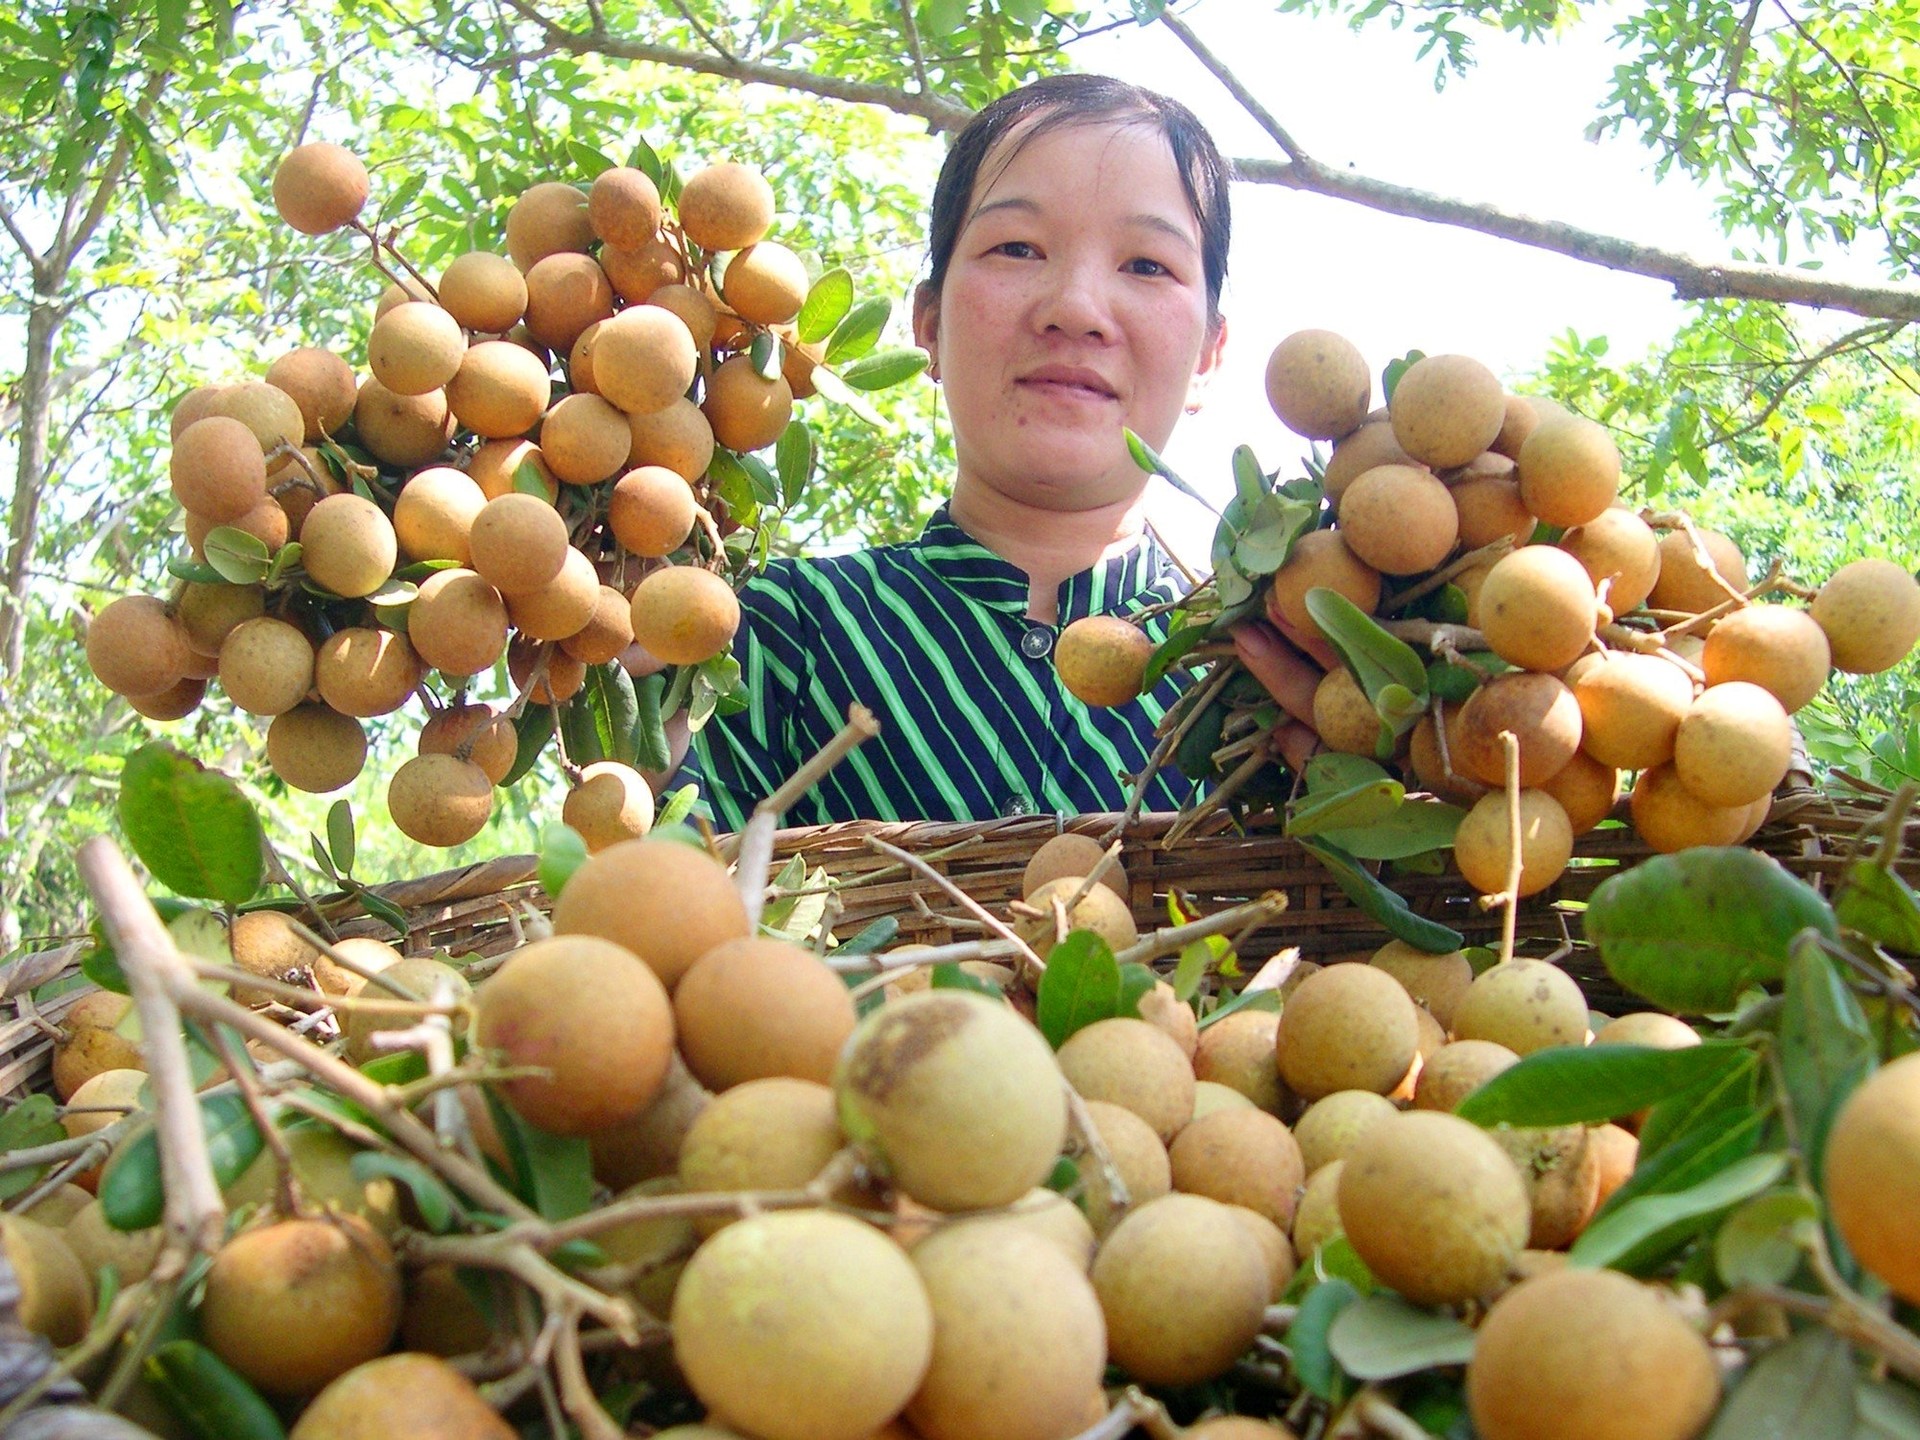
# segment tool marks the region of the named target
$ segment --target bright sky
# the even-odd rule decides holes
[[[1562,40],[1527,45],[1492,33],[1476,40],[1477,68],[1435,94],[1431,59],[1414,61],[1419,37],[1378,27],[1356,36],[1338,22],[1268,14],[1240,0],[1187,11],[1189,24],[1241,77],[1310,155],[1379,178],[1708,255],[1728,253],[1707,195],[1683,180],[1651,178],[1651,153],[1626,136],[1590,144],[1584,137],[1618,57],[1602,24],[1584,23]],[[1297,328],[1333,328],[1360,346],[1377,378],[1386,361],[1411,349],[1472,354],[1509,379],[1539,366],[1553,338],[1568,329],[1609,338],[1615,358],[1635,358],[1679,325],[1683,311],[1666,286],[1476,234],[1396,217],[1278,187],[1242,183],[1234,191],[1234,238],[1226,307],[1230,328],[1228,358],[1202,413],[1183,422],[1165,456],[1184,478],[1210,494],[1230,493],[1228,458],[1236,444],[1251,444],[1267,467],[1296,463],[1307,447],[1280,426],[1264,400],[1263,368],[1274,342]],[[1229,154],[1281,158],[1281,152],[1172,34],[1128,27],[1075,46],[1075,67],[1111,73],[1174,95],[1197,112]],[[1176,527],[1182,552],[1204,554],[1212,518],[1182,500],[1164,522]]]

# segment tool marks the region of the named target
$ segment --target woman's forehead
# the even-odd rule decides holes
[[[969,225],[984,212],[1004,208],[1043,212],[1059,195],[1060,181],[1089,179],[1098,186],[1123,185],[1138,219],[1154,228],[1166,228],[1193,242],[1200,228],[1165,134],[1147,115],[1125,115],[1082,120],[1043,116],[1026,119],[999,138],[981,162],[965,220]]]

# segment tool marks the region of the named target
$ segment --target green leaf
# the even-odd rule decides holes
[[[1118,964],[1108,943],[1094,931],[1074,930],[1048,952],[1046,968],[1041,977],[1036,1002],[1036,1022],[1052,1048],[1057,1049],[1080,1028],[1120,1014],[1121,978]]]
[[[748,352],[751,367],[763,380],[771,382],[782,374],[783,347],[778,337],[770,331],[762,331],[754,336]]]
[[[1386,819],[1401,806],[1405,793],[1404,785],[1394,779],[1382,778],[1364,781],[1349,789],[1337,792],[1309,793],[1307,797],[1291,806],[1284,833],[1297,838],[1321,834],[1329,830],[1361,828]]]
[[[661,713],[661,702],[666,686],[665,674],[657,673],[632,681],[637,710],[633,730],[634,765],[644,771],[663,772],[671,765],[671,753]]]
[[[901,347],[876,351],[846,365],[839,373],[845,383],[857,390],[872,392],[887,389],[902,384],[920,374],[927,367],[928,353],[918,348]]]
[[[502,787],[510,787],[531,771],[554,734],[555,725],[553,708],[545,705],[531,705],[513,721],[517,744],[516,756],[513,763],[501,783]]]
[[[356,887],[354,893],[369,914],[386,924],[403,940],[410,934],[411,926],[407,913],[399,907],[373,891],[364,887]]]
[[[1304,769],[1303,776],[1309,794],[1329,793],[1347,790],[1372,782],[1392,779],[1379,764],[1363,757],[1334,751],[1321,751],[1310,758]]]
[[[1900,875],[1870,859],[1855,861],[1845,873],[1834,900],[1834,910],[1839,923],[1886,947],[1908,954],[1920,954],[1920,898]]]
[[[827,271],[811,286],[795,322],[798,339],[805,344],[817,344],[827,339],[852,308],[855,293],[852,277],[846,268],[837,267]]]
[[[57,1108],[52,1096],[34,1093],[0,1113],[0,1154],[58,1142],[66,1138],[66,1131],[57,1116]],[[8,1200],[31,1189],[47,1171],[45,1166],[0,1173],[0,1200]]]
[[[355,858],[355,827],[351,802],[344,798],[337,801],[328,809],[327,822],[329,856],[338,875],[351,874]]]
[[[1863,1379],[1855,1392],[1858,1422],[1851,1440],[1920,1440],[1920,1392],[1898,1382]]]
[[[1302,1299],[1286,1335],[1296,1377],[1308,1392],[1328,1402],[1339,1400],[1344,1382],[1330,1344],[1330,1331],[1342,1313],[1361,1299],[1361,1292],[1342,1278],[1330,1278],[1314,1286]]]
[[[382,623],[394,628],[404,630],[404,621],[401,615],[383,613],[389,611],[400,611],[418,597],[418,586],[397,577],[390,577],[364,599],[382,613],[378,616]]]
[[[129,756],[123,768],[117,812],[122,833],[156,880],[181,895],[239,904],[256,895],[264,877],[264,834],[255,809],[235,782],[161,743],[146,745]]]
[[[1149,966],[1138,962],[1130,962],[1120,967],[1120,989],[1118,1014],[1122,1016],[1139,1016],[1139,1001],[1158,984],[1158,976]]]
[[[920,0],[917,10],[919,31],[926,37],[944,39],[960,29],[966,23],[969,0]]]
[[[1286,499],[1276,494],[1264,494],[1252,505],[1249,520],[1234,545],[1234,562],[1248,575],[1256,578],[1270,575],[1283,566],[1300,534],[1315,527],[1319,506]]]
[[[201,547],[207,564],[227,582],[241,585],[258,583],[264,579],[271,565],[271,556],[265,544],[256,536],[231,526],[215,526],[205,537]]]
[[[832,403],[846,408],[870,425],[884,428],[888,423],[871,401],[844,381],[838,373],[825,364],[819,364],[812,373],[813,383],[820,396]]]
[[[1255,452],[1245,444],[1235,448],[1231,456],[1231,468],[1237,496],[1245,507],[1254,508],[1269,494],[1267,477],[1261,468]]]
[[[657,814],[653,834],[672,836],[687,829],[681,823],[692,810],[698,799],[698,788],[696,784],[689,783],[674,791],[663,793],[658,799],[665,802]],[[692,840],[704,849],[704,841],[696,834]]]
[[[430,1233],[442,1234],[451,1228],[461,1208],[450,1189],[423,1164],[411,1158],[372,1150],[361,1150],[351,1158],[350,1171],[353,1179],[363,1184],[380,1177],[388,1177],[406,1186],[412,1194],[420,1215]]]
[[[1371,617],[1338,592],[1325,587],[1308,589],[1304,605],[1376,707],[1381,689],[1396,683],[1419,698],[1428,695],[1426,668],[1413,648],[1384,630]]]
[[[1199,1019],[1197,1028],[1203,1030],[1232,1014],[1242,1011],[1263,1011],[1277,1013],[1281,1008],[1281,999],[1278,990],[1267,988],[1256,990],[1244,990],[1238,993]]]
[[[586,180],[591,181],[606,171],[619,168],[617,162],[594,147],[569,136],[563,143],[569,164]]]
[[[1821,1184],[1826,1139],[1842,1103],[1873,1073],[1878,1053],[1869,1019],[1833,960],[1817,941],[1803,934],[1793,945],[1786,972],[1779,1032],[1781,1075],[1797,1125],[1799,1144],[1816,1187]]]
[[[1143,673],[1141,687],[1143,693],[1152,690],[1178,661],[1205,642],[1211,633],[1211,623],[1203,621],[1184,624],[1171,631],[1166,639],[1154,650]]]
[[[815,449],[812,433],[804,421],[795,419],[789,423],[776,443],[775,466],[779,481],[778,504],[790,509],[804,492],[815,466]]]
[[[1406,800],[1387,816],[1361,828],[1325,830],[1322,838],[1362,860],[1395,861],[1450,848],[1466,811],[1446,802],[1430,798]]]
[[[1323,838],[1300,840],[1301,844],[1325,866],[1343,891],[1360,909],[1387,929],[1394,936],[1422,950],[1442,954],[1460,949],[1465,938],[1452,928],[1413,913],[1404,899],[1359,864],[1355,857]]]
[[[1743,847],[1701,847],[1652,858],[1603,882],[1591,897],[1584,918],[1585,938],[1599,949],[1608,972],[1627,989],[1675,1013],[1703,1014],[1729,1011],[1745,990],[1783,976],[1792,937],[1809,927],[1832,939],[1838,932],[1832,912],[1817,893],[1770,858]]]
[[[1451,705],[1462,704],[1485,682],[1483,676],[1491,676],[1509,672],[1514,668],[1490,652],[1467,652],[1462,657],[1466,664],[1435,660],[1427,666],[1429,693]]]
[[[206,1347],[190,1339],[179,1339],[157,1346],[144,1362],[144,1373],[166,1403],[195,1435],[211,1440],[285,1440],[285,1429],[271,1406],[252,1385]]]
[[[550,499],[551,492],[546,478],[531,458],[522,461],[516,469],[513,481],[514,492],[537,496],[542,499]]]
[[[1452,1316],[1414,1306],[1398,1296],[1383,1292],[1362,1297],[1342,1307],[1326,1335],[1332,1356],[1347,1374],[1364,1381],[1392,1379],[1441,1366],[1463,1365],[1473,1356],[1474,1331]]]
[[[588,1141],[583,1137],[558,1136],[536,1128],[522,1118],[489,1088],[486,1092],[489,1109],[512,1162],[516,1191],[549,1222],[572,1218],[585,1212],[592,1204],[594,1185]]]
[[[899,921],[895,916],[887,915],[872,921],[853,936],[839,945],[834,953],[839,956],[850,956],[872,954],[881,950],[893,942],[899,932]]]
[[[1069,1157],[1063,1155],[1056,1161],[1053,1169],[1043,1183],[1044,1187],[1057,1193],[1066,1193],[1075,1189],[1080,1183],[1080,1170],[1076,1161]]]
[[[860,358],[874,349],[891,315],[892,302],[882,297],[871,297],[852,306],[835,327],[827,340],[824,358],[826,365],[835,366]]]
[[[1808,1440],[1812,1437],[1849,1437],[1856,1426],[1856,1376],[1848,1342],[1827,1329],[1814,1327],[1787,1340],[1755,1359],[1723,1404],[1705,1440]]]
[[[224,575],[210,565],[183,557],[174,557],[167,561],[167,572],[179,579],[202,584],[225,584],[226,580]]]
[[[1717,1272],[1728,1286],[1784,1284],[1791,1278],[1805,1257],[1793,1231],[1803,1222],[1819,1219],[1818,1203],[1809,1195],[1799,1190],[1784,1189],[1756,1197],[1729,1216],[1720,1226],[1714,1238],[1714,1255]]]
[[[569,756],[578,764],[608,759],[632,766],[636,755],[634,732],[638,716],[638,703],[632,679],[616,661],[587,667],[582,688],[562,707]]]
[[[1752,1061],[1697,1095],[1685,1095],[1654,1105],[1640,1127],[1640,1159],[1642,1167],[1669,1145],[1702,1128],[1719,1131],[1729,1124],[1753,1113],[1757,1081],[1761,1075],[1757,1051]]]
[[[946,962],[933,966],[929,982],[930,988],[967,990],[997,999],[1003,998],[1003,990],[988,980],[962,969],[958,962]]]
[[[558,900],[572,874],[589,858],[585,842],[579,832],[564,823],[551,823],[544,827],[541,836],[537,870],[540,884],[550,898]]]
[[[1190,943],[1182,949],[1171,982],[1177,1000],[1185,1004],[1192,999],[1210,968],[1229,952],[1230,942],[1223,936],[1214,935],[1201,938]]]
[[[154,1129],[144,1128],[123,1143],[104,1171],[97,1191],[105,1220],[116,1229],[134,1232],[160,1223],[165,1212],[158,1144]],[[231,1184],[260,1154],[265,1145],[243,1098],[233,1091],[199,1098],[198,1107],[214,1177],[222,1189]]]
[[[1601,1122],[1636,1112],[1664,1099],[1701,1091],[1752,1063],[1752,1048],[1738,1042],[1708,1041],[1700,1045],[1670,1050],[1634,1045],[1559,1046],[1537,1051],[1483,1084],[1456,1107],[1458,1115],[1484,1126],[1503,1124],[1532,1127]]]
[[[1139,468],[1151,475],[1157,475],[1183,494],[1224,518],[1237,513],[1234,506],[1240,502],[1230,502],[1225,513],[1211,500],[1183,479],[1143,440],[1130,429],[1123,429],[1123,435],[1131,456]],[[1243,527],[1237,523],[1233,526],[1222,526],[1226,549],[1229,553]],[[1225,569],[1221,562],[1222,535],[1215,535],[1215,572]],[[1220,576],[1216,573],[1216,585],[1224,605],[1238,604],[1219,583]]]
[[[1742,1157],[1709,1178],[1683,1191],[1641,1196],[1594,1220],[1569,1251],[1572,1264],[1597,1267],[1609,1266],[1626,1258],[1645,1242],[1685,1224],[1716,1215],[1774,1186],[1787,1171],[1786,1156],[1771,1152]]]

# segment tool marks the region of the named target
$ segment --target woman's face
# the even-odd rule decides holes
[[[1150,123],[1068,124],[1033,137],[1007,162],[1007,140],[986,157],[940,293],[924,292],[915,309],[915,339],[931,353],[953,423],[960,475],[1024,503],[1059,511],[1086,510],[1136,499],[1146,479],[1130,457],[1122,431],[1129,427],[1157,450],[1164,444],[1195,387],[1218,362],[1224,328],[1210,323],[1199,227],[1164,137]]]

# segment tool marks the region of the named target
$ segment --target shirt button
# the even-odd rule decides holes
[[[1023,793],[1011,796],[1004,804],[1001,815],[1006,818],[1013,818],[1031,815],[1037,813],[1037,807],[1030,797]]]
[[[1021,636],[1019,643],[1020,650],[1027,658],[1038,661],[1049,655],[1054,645],[1054,634],[1051,627],[1044,625],[1034,625]]]

